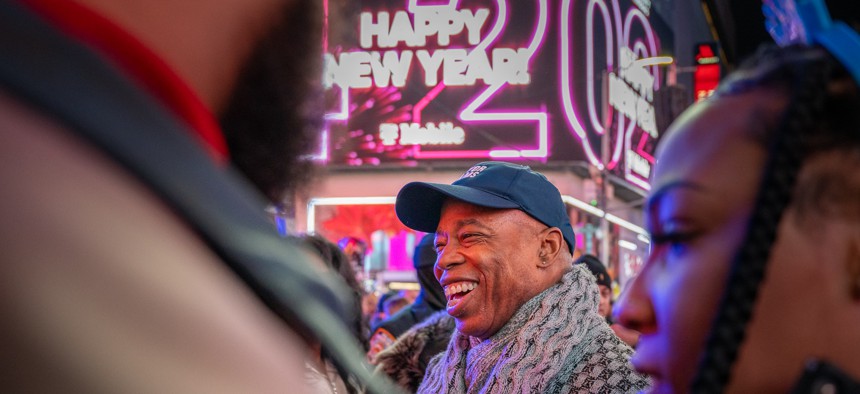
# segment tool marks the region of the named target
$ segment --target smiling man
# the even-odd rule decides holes
[[[397,197],[396,212],[402,222],[413,229],[435,233],[437,256],[435,274],[445,290],[448,313],[455,319],[456,329],[445,352],[431,361],[419,391],[428,393],[565,392],[636,392],[649,385],[646,378],[633,372],[628,360],[633,351],[615,336],[598,313],[599,293],[593,277],[585,268],[571,265],[574,234],[558,189],[542,175],[525,166],[501,162],[483,162],[472,167],[452,185],[415,182],[405,185]]]

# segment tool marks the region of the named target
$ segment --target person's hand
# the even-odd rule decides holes
[[[611,328],[620,339],[631,347],[635,348],[638,343],[640,334],[639,332],[625,327],[621,325],[616,323],[611,325]]]

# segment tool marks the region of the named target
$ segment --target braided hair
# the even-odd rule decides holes
[[[731,369],[745,337],[747,324],[751,317],[778,229],[784,213],[789,206],[798,207],[798,200],[820,204],[826,188],[817,188],[818,192],[811,194],[801,191],[806,188],[798,180],[804,166],[814,156],[836,150],[852,150],[860,153],[860,104],[854,82],[847,82],[852,87],[846,92],[832,92],[834,82],[851,81],[848,72],[822,48],[795,46],[781,49],[764,49],[737,70],[718,90],[716,97],[735,94],[757,88],[779,89],[791,98],[776,128],[752,135],[767,149],[768,155],[762,178],[744,239],[733,260],[723,295],[717,310],[691,390],[696,393],[722,393],[730,380]]]

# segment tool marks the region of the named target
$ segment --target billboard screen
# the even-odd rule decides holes
[[[321,140],[319,158],[332,165],[371,166],[390,164],[414,166],[442,161],[476,161],[492,159],[537,162],[584,162],[609,170],[639,187],[647,189],[656,141],[660,135],[655,119],[654,98],[664,80],[658,57],[669,54],[664,48],[671,48],[671,34],[646,0],[539,0],[529,1],[493,0],[457,1],[380,0],[355,2],[357,9],[346,26],[347,34],[328,34],[325,50],[325,75],[328,126]]]

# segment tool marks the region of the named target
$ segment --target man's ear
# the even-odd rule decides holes
[[[539,235],[541,240],[540,253],[542,264],[542,266],[546,266],[550,265],[558,259],[559,255],[563,252],[562,249],[566,248],[563,236],[560,230],[556,227],[551,227],[543,230]]]

